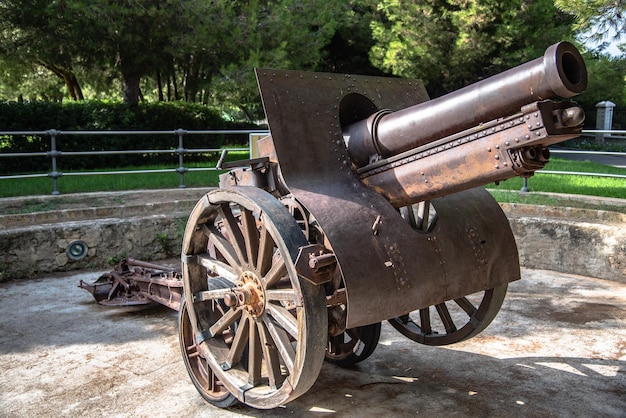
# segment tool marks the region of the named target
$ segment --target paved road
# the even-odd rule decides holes
[[[552,150],[552,158],[559,158],[580,161],[591,161],[606,165],[623,168],[626,168],[626,155],[615,155],[593,154],[589,154],[577,152],[568,152],[564,150],[554,149],[556,150]]]
[[[77,288],[78,279],[93,281],[103,272],[54,275],[40,279],[0,284],[0,416],[5,417],[170,417],[175,416],[198,417],[272,416],[399,417],[418,416],[435,417],[625,417],[626,410],[626,285],[591,278],[544,271],[523,270],[523,280],[510,284],[508,297],[496,321],[481,335],[469,341],[445,348],[419,346],[403,337],[385,323],[380,344],[372,356],[349,371],[325,364],[314,387],[299,399],[273,411],[258,411],[242,406],[223,411],[203,403],[187,376],[179,353],[175,312],[162,307],[148,309],[108,308],[96,304],[89,293]]]

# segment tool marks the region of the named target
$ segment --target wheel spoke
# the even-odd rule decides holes
[[[454,299],[455,303],[465,311],[470,317],[476,313],[478,309],[465,297],[461,297],[463,298]]]
[[[279,280],[287,275],[286,265],[284,260],[281,256],[278,260],[275,260],[271,268],[267,273],[262,279],[262,283],[266,289],[273,287],[277,284]]]
[[[221,364],[221,365],[224,370],[228,370],[238,363],[241,359],[243,352],[249,341],[249,317],[246,313],[239,323],[237,330],[225,362]]]
[[[419,230],[424,231],[428,231],[428,223],[430,208],[430,202],[426,201],[422,201],[424,202],[419,202],[418,207],[418,212],[416,221],[416,225]]]
[[[206,227],[206,232],[208,236],[215,248],[225,259],[228,264],[235,269],[237,276],[241,273],[241,269],[239,263],[239,259],[237,254],[234,248],[231,244],[217,229],[214,225],[210,227]]]
[[[456,331],[456,327],[453,321],[449,311],[445,303],[446,302],[436,305],[436,309],[447,333],[449,334]]]
[[[249,329],[248,359],[248,383],[253,386],[257,386],[261,381],[261,377],[263,354],[261,348],[261,342],[259,332],[254,319],[251,318],[248,320],[249,324],[248,331]]]
[[[419,310],[420,320],[420,326],[422,333],[427,334],[432,334],[432,329],[430,317],[430,309],[428,308],[424,308]]]
[[[266,309],[276,322],[290,335],[294,338],[298,339],[298,327],[296,318],[291,314],[288,310],[281,306],[272,304],[267,304]]]
[[[242,309],[230,309],[218,320],[209,328],[210,334],[212,337],[219,334],[225,330],[230,326],[237,320],[238,320],[242,313]]]
[[[262,224],[260,230],[259,246],[258,253],[258,257],[256,263],[256,271],[258,275],[262,277],[266,275],[272,266],[272,258],[274,251],[275,243],[269,232],[264,224]]]
[[[206,371],[207,374],[206,379],[206,387],[205,387],[207,391],[212,392],[215,390],[215,377],[206,359],[203,359],[204,367]]]
[[[282,384],[283,378],[280,367],[279,356],[278,350],[273,342],[263,321],[257,321],[257,325],[261,341],[261,346],[262,348],[268,375],[269,384],[272,389],[276,389],[277,385]]]
[[[297,301],[296,294],[293,289],[269,289],[264,292],[268,301],[275,301],[292,302],[293,306],[295,306]]]
[[[274,342],[279,353],[290,375],[292,375],[294,371],[295,356],[295,352],[288,335],[286,331],[276,326],[271,319],[264,315],[263,321],[271,337]]]
[[[232,209],[229,204],[221,204],[218,210],[223,222],[223,226],[226,231],[226,237],[231,244],[238,258],[238,262],[242,267],[248,265],[245,241],[237,220],[233,214]]]
[[[248,270],[255,270],[257,266],[253,264],[258,262],[257,258],[259,249],[259,234],[254,216],[251,211],[242,208],[241,213],[242,230],[246,251],[246,259],[248,262]]]
[[[232,266],[207,255],[199,255],[198,259],[201,265],[207,269],[209,275],[222,277],[234,283],[238,276]]]

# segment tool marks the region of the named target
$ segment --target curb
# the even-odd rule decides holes
[[[0,281],[33,277],[53,272],[109,268],[111,262],[126,255],[145,260],[158,260],[177,256],[188,215],[197,201],[208,188],[159,190],[112,193],[90,193],[71,197],[81,199],[117,196],[122,202],[127,195],[146,200],[141,204],[79,208],[35,213],[1,215],[0,220]],[[518,247],[521,266],[531,268],[549,270],[592,277],[626,283],[626,214],[616,212],[571,208],[502,203],[502,207],[511,225]],[[69,245],[77,241],[85,243],[87,248],[83,259],[73,260],[68,255]],[[2,202],[19,205],[21,198],[10,198]],[[53,199],[57,197],[41,196],[41,200]],[[613,199],[622,204],[626,203],[624,199]]]

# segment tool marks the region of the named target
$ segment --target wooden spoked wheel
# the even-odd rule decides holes
[[[327,316],[323,289],[299,277],[293,264],[300,248],[308,244],[297,222],[277,199],[261,189],[249,187],[213,190],[199,201],[190,215],[185,232],[182,251],[184,290],[189,326],[186,332],[181,332],[181,340],[192,342],[195,348],[183,351],[183,357],[198,356],[203,358],[214,379],[239,401],[256,408],[270,409],[290,401],[306,392],[316,380],[323,362],[327,335]],[[220,393],[214,389],[200,392],[208,402],[224,407]],[[221,278],[235,285],[229,288],[213,289],[210,283],[213,278]],[[209,382],[208,387],[217,388],[217,384]]]
[[[496,287],[415,311],[403,316],[390,319],[389,323],[397,330],[410,339],[422,344],[436,346],[452,344],[474,337],[487,327],[493,320],[499,311],[506,295],[508,284]],[[401,208],[400,213],[413,229],[426,233],[432,231],[438,219],[435,209],[431,203],[427,201]]]
[[[378,343],[381,331],[381,322],[369,325],[347,329],[339,335],[329,337],[325,358],[327,362],[343,367],[348,367],[353,365],[366,359],[372,355]]]
[[[228,407],[238,402],[237,398],[231,394],[221,382],[217,378],[208,365],[200,350],[191,327],[186,299],[183,298],[179,312],[178,324],[179,340],[185,366],[194,385],[203,398],[214,405],[221,407]],[[226,289],[233,287],[234,284],[224,279],[218,277],[209,279],[209,290]],[[220,311],[222,315],[227,311],[228,307],[222,303],[217,302],[214,308]],[[229,330],[232,334],[236,328],[234,323]]]
[[[474,337],[487,327],[495,317],[499,311],[507,291],[507,283],[494,288],[418,310],[406,315],[388,320],[390,324],[401,333],[410,339],[422,344],[436,346],[452,344]]]

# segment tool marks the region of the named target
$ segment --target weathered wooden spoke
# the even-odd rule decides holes
[[[193,333],[189,317],[188,306],[184,298],[179,311],[179,321],[178,325],[180,346],[186,368],[191,379],[195,387],[204,399],[213,404],[222,407],[227,407],[232,405],[238,401],[219,380],[208,365],[207,360],[202,353]]]
[[[456,331],[456,327],[453,320],[451,315],[445,303],[442,303],[435,306],[437,312],[447,334],[452,333]]]
[[[296,320],[292,314],[287,310],[281,306],[273,305],[268,305],[267,307],[268,313],[281,328],[294,338],[298,337],[298,325]]]
[[[300,247],[308,244],[299,225],[280,202],[267,193],[257,188],[236,187],[212,191],[196,205],[189,218],[183,242],[183,276],[185,297],[195,302],[188,305],[190,334],[197,336],[195,352],[204,359],[205,368],[215,376],[216,381],[238,400],[256,408],[273,408],[301,395],[313,385],[323,362],[327,329],[327,319],[323,289],[301,279],[296,272],[294,262]],[[232,284],[225,289],[209,289],[208,282],[216,276],[223,281],[225,275]],[[206,400],[219,406],[211,397],[203,395]],[[208,379],[205,386],[216,387]]]
[[[227,265],[239,275],[241,272],[241,265],[239,262],[240,258],[232,244],[224,237],[216,226],[208,227],[204,226],[207,237],[210,241],[213,251],[217,251],[221,257],[226,261]]]
[[[238,320],[242,313],[242,310],[237,310],[231,309],[225,314],[215,321],[215,322],[209,329],[209,336],[212,337],[221,333],[233,325],[236,320]]]

